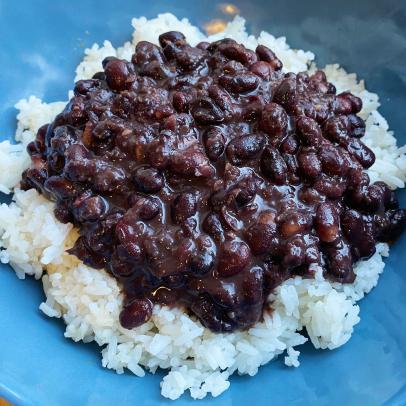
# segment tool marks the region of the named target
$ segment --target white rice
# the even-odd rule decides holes
[[[388,256],[388,245],[378,244],[376,254],[367,261],[360,262],[355,266],[356,280],[350,285],[332,283],[324,279],[319,268],[313,281],[296,276],[279,286],[270,298],[273,311],[265,316],[264,321],[247,331],[227,334],[214,334],[202,327],[199,321],[178,309],[155,306],[151,320],[138,328],[129,331],[120,326],[118,318],[123,296],[116,280],[103,271],[92,269],[63,251],[74,243],[78,233],[71,226],[59,223],[53,216],[53,204],[33,190],[24,192],[18,189],[21,173],[30,163],[24,148],[40,126],[50,121],[64,106],[63,102],[45,104],[33,96],[26,100],[21,100],[16,106],[19,110],[16,140],[20,144],[12,145],[7,141],[0,143],[0,190],[8,194],[14,188],[14,203],[0,205],[1,262],[10,264],[22,279],[26,274],[41,278],[47,299],[39,308],[50,317],[63,317],[66,324],[65,336],[76,341],[96,341],[102,348],[102,365],[121,373],[127,368],[139,377],[162,368],[168,372],[161,383],[161,394],[167,398],[176,399],[189,389],[192,398],[201,399],[209,393],[216,397],[229,387],[229,377],[234,373],[255,375],[260,367],[285,352],[285,365],[299,367],[299,352],[295,348],[308,340],[300,332],[305,327],[312,343],[317,348],[335,349],[347,342],[359,320],[359,308],[356,303],[377,284],[379,275],[384,267],[382,256]],[[76,70],[76,79],[88,78],[101,69],[101,61],[110,54],[130,59],[135,44],[142,39],[157,43],[158,34],[170,30],[178,30],[184,32],[189,42],[194,45],[200,41],[231,37],[253,49],[258,43],[270,46],[283,62],[285,70],[297,72],[313,68],[313,53],[290,49],[284,38],[276,38],[263,31],[257,39],[246,33],[243,18],[237,17],[223,32],[208,38],[185,19],[181,20],[170,14],[163,14],[152,20],[141,18],[133,20],[134,32],[133,41],[116,50],[109,41],[86,50],[84,59]],[[328,79],[334,83],[339,91],[348,90],[362,98],[364,105],[361,115],[366,119],[366,142],[375,152],[377,161],[369,171],[372,181],[383,180],[393,188],[404,187],[406,178],[405,148],[397,148],[396,141],[385,120],[378,111],[378,96],[365,90],[364,82],[358,82],[355,75],[349,75],[337,65],[330,65],[325,68]]]

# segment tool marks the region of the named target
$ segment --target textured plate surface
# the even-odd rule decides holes
[[[231,389],[216,399],[208,398],[195,404],[219,406],[255,404],[379,405],[385,403],[392,405],[406,405],[406,258],[404,254],[406,239],[405,234],[394,246],[379,285],[361,304],[361,321],[349,343],[336,351],[314,351],[309,345],[302,348],[300,369],[289,369],[279,360],[263,367],[255,378],[232,377]],[[206,1],[70,0],[22,0],[16,1],[0,0],[0,139],[11,138],[15,128],[15,110],[13,106],[18,99],[34,94],[47,101],[64,100],[72,84],[74,69],[82,57],[84,48],[109,38],[116,47],[129,38],[131,31],[130,20],[132,16],[154,17],[159,12],[170,11],[201,26],[214,18],[230,19],[218,2]],[[37,308],[43,297],[40,284],[31,279],[19,281],[8,266],[2,265],[0,271],[0,394],[17,405],[63,406],[68,405],[149,405],[171,403],[159,396],[160,374],[140,379],[130,374],[118,375],[101,367],[100,358],[95,344],[76,344],[63,338],[63,323],[43,316]],[[401,0],[371,1],[337,0],[326,2],[315,0],[299,2],[284,0],[234,1],[254,34],[264,28],[276,35],[285,35],[292,47],[307,49],[316,53],[319,64],[338,62],[366,80],[367,88],[381,95],[381,110],[402,145],[406,142],[406,3]],[[176,405],[192,405],[192,400],[186,396],[177,401]],[[400,193],[402,204],[406,206],[406,194],[404,190]]]

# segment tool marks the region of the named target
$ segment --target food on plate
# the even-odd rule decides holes
[[[22,176],[0,176],[2,190],[14,189],[14,203],[0,208],[0,227],[3,231],[1,261],[10,263],[19,275],[32,274],[42,278],[47,299],[40,307],[48,316],[63,317],[67,325],[66,336],[76,340],[95,341],[103,347],[103,365],[121,372],[125,367],[141,377],[146,370],[171,369],[162,382],[162,395],[174,399],[188,389],[194,398],[221,394],[228,386],[228,378],[233,372],[254,375],[259,367],[286,350],[285,364],[299,366],[297,346],[307,341],[303,328],[316,348],[335,348],[347,342],[359,318],[357,302],[376,285],[388,247],[406,227],[406,212],[399,206],[394,189],[405,185],[406,159],[377,110],[377,96],[364,90],[364,85],[335,65],[317,70],[311,53],[291,50],[283,40],[262,32],[257,39],[245,33],[243,20],[237,17],[223,32],[207,38],[188,22],[167,14],[152,20],[134,19],[134,41],[116,50],[109,43],[91,48],[77,69],[78,79],[67,104],[43,104],[35,98],[20,102],[18,137],[21,145],[0,144],[6,163]]]

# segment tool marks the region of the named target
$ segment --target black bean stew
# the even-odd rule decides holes
[[[266,297],[275,287],[294,274],[310,278],[320,266],[327,278],[345,283],[354,281],[353,263],[373,255],[377,241],[393,241],[406,226],[406,210],[399,209],[396,195],[383,181],[371,184],[364,170],[374,163],[374,153],[361,141],[366,125],[357,114],[362,108],[361,99],[347,92],[339,94],[320,70],[312,75],[281,72],[282,64],[271,50],[261,44],[254,52],[230,39],[190,46],[179,31],[160,35],[160,47],[145,41],[138,43],[131,62],[111,57],[103,60],[104,71],[76,83],[73,98],[51,124],[42,127],[28,149],[32,159],[32,166],[24,173],[22,188],[34,188],[56,202],[55,213],[60,222],[73,222],[80,229],[80,237],[70,252],[92,267],[107,269],[123,286],[125,301],[120,317],[121,324],[129,329],[150,319],[153,303],[183,305],[214,332],[248,328],[261,319]]]

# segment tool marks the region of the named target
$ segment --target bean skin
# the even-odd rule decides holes
[[[261,170],[264,175],[275,183],[280,185],[285,184],[287,180],[286,176],[288,169],[286,164],[279,152],[275,148],[271,147],[266,147],[263,152],[261,158]]]
[[[270,103],[264,107],[260,123],[261,126],[267,133],[270,137],[280,137],[285,135],[287,129],[288,123],[288,117],[285,111],[282,107],[275,103]]]
[[[211,161],[216,161],[221,156],[224,151],[225,147],[225,140],[224,136],[222,132],[219,128],[215,127],[211,127],[205,132],[204,136],[204,142],[207,155]]]
[[[139,326],[143,324],[151,318],[152,312],[152,302],[148,299],[136,299],[129,304],[124,307],[120,314],[120,322],[123,327],[127,329],[132,329]]]
[[[296,121],[296,131],[298,136],[305,145],[310,146],[318,147],[322,144],[323,140],[321,129],[316,121],[310,118],[302,116]]]
[[[358,212],[354,210],[346,210],[341,216],[341,226],[346,237],[351,244],[353,252],[356,258],[368,258],[374,254],[376,250],[375,245],[375,241],[373,235],[373,230],[370,228],[366,218]]]
[[[355,274],[352,267],[353,257],[352,259],[351,251],[349,245],[342,240],[340,240],[336,245],[326,247],[324,250],[326,261],[327,275],[332,277],[342,283],[353,283],[355,279]]]
[[[104,69],[105,69],[107,84],[113,89],[119,91],[124,90],[130,88],[136,77],[130,65],[126,61],[117,59],[112,59],[106,63]]]
[[[306,244],[302,237],[303,236],[296,236],[289,240],[286,244],[284,248],[284,252],[283,256],[282,265],[288,268],[295,268],[300,266],[304,263],[306,255]]]
[[[322,170],[322,166],[320,161],[316,153],[312,152],[301,152],[298,156],[298,161],[299,167],[303,174],[303,176],[308,177],[313,179],[317,178],[320,174]]]
[[[220,256],[218,267],[218,273],[223,277],[229,277],[234,275],[243,271],[249,263],[251,258],[250,248],[244,242],[240,241],[233,240],[231,241],[226,241],[223,245],[222,250]]]
[[[349,92],[344,92],[337,95],[336,100],[336,105],[335,112],[343,114],[356,113],[360,112],[362,108],[362,100],[358,97]]]
[[[264,137],[260,134],[249,134],[233,139],[228,145],[226,151],[228,159],[234,164],[238,164],[245,160],[253,158],[257,156],[262,149],[264,145],[265,141]]]
[[[236,43],[232,43],[225,46],[220,46],[221,51],[225,56],[229,58],[237,61],[245,65],[251,65],[257,61],[257,55],[251,51],[246,49],[245,47]]]
[[[220,241],[222,240],[224,235],[224,231],[220,220],[218,215],[214,213],[209,213],[206,217],[202,225],[203,230],[208,234],[214,238],[215,240]]]
[[[350,135],[351,130],[350,123],[347,116],[342,115],[330,118],[324,123],[323,128],[323,132],[324,136],[330,140],[330,141],[345,145],[348,141],[348,138]]]
[[[271,251],[273,247],[277,242],[275,238],[276,229],[276,225],[274,220],[275,216],[271,213],[266,215],[267,220],[260,220],[256,223],[251,226],[247,231],[246,236],[247,241],[254,255],[264,254]]]
[[[145,193],[155,193],[161,190],[163,186],[164,182],[162,175],[155,168],[141,167],[137,169],[137,170],[133,177],[133,181],[139,190]]]
[[[185,37],[181,32],[175,31],[170,31],[160,35],[158,39],[161,46],[162,47],[170,43],[174,43],[181,42],[185,41]]]
[[[258,61],[250,66],[250,71],[263,79],[268,79],[271,75],[273,70],[270,64],[266,62],[260,61]]]
[[[174,221],[178,223],[182,222],[196,213],[197,209],[197,203],[195,194],[189,192],[187,193],[183,193],[177,196],[174,200],[172,206],[172,214]]]
[[[331,199],[338,199],[343,195],[345,191],[346,185],[338,179],[335,179],[322,174],[315,182],[313,186],[319,193]]]
[[[329,202],[319,203],[316,213],[316,222],[315,222],[317,234],[321,241],[327,243],[331,243],[337,240],[340,236],[339,219],[337,211],[335,205]]]
[[[265,61],[265,62],[269,63],[273,70],[278,70],[282,69],[282,63],[271,50],[267,47],[263,45],[258,45],[256,49],[256,53],[261,61]]]
[[[229,75],[224,75],[219,78],[219,83],[227,90],[233,93],[237,93],[238,94],[252,91],[256,89],[259,83],[258,77],[256,75],[249,73],[243,73],[241,74],[237,74],[233,76]]]
[[[332,145],[325,145],[321,147],[318,154],[320,159],[323,171],[328,175],[331,176],[337,175],[340,176],[344,175],[347,168],[346,168],[344,159],[340,152],[338,148],[337,148]]]
[[[105,214],[107,213],[108,209],[108,204],[106,200],[99,196],[93,196],[85,199],[75,208],[75,216],[79,218],[81,222],[82,221],[95,221],[101,218]]]
[[[375,160],[375,155],[372,150],[371,150],[364,144],[358,139],[352,138],[346,145],[347,151],[355,157],[364,168],[369,168],[374,164]]]
[[[282,237],[286,239],[289,238],[298,233],[302,233],[310,228],[312,224],[312,219],[310,215],[306,213],[294,211],[287,211],[282,214],[281,218],[277,219],[279,226],[279,231]]]

